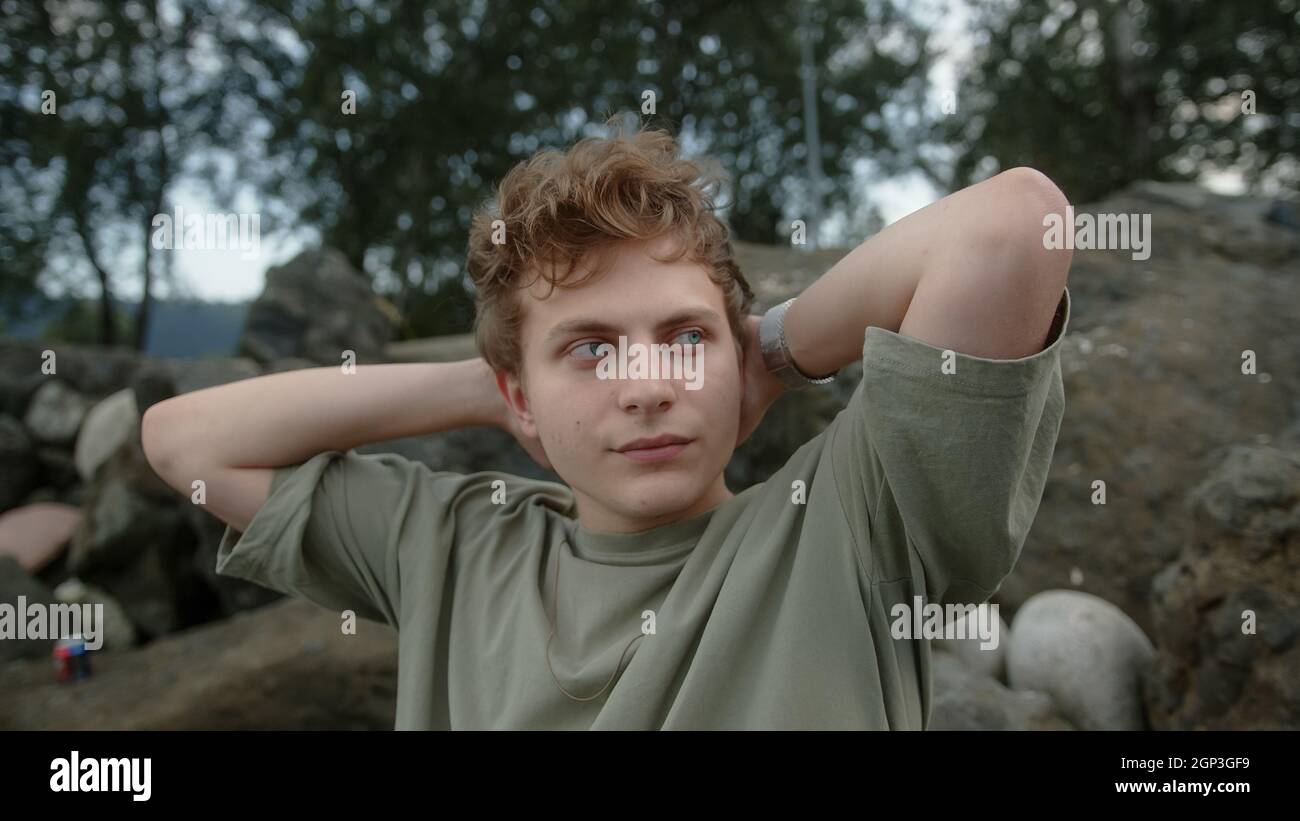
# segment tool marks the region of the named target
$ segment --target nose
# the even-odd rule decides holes
[[[625,412],[661,412],[671,407],[676,400],[679,387],[672,378],[672,367],[665,369],[666,361],[660,361],[649,364],[648,359],[656,359],[655,352],[653,335],[644,338],[628,337],[628,378],[615,381],[619,405]],[[633,378],[631,374],[634,345],[640,348],[640,352],[647,357],[647,365],[643,373],[648,374],[658,371],[656,379],[643,375]]]
[[[618,398],[621,408],[628,412],[664,411],[673,406],[678,390],[671,379],[630,378],[619,381]]]

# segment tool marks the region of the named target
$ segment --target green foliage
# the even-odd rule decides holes
[[[378,282],[391,278],[394,301],[405,310],[431,282],[462,266],[472,209],[492,195],[493,185],[514,165],[543,147],[562,148],[581,136],[602,133],[607,114],[640,113],[646,92],[654,92],[657,110],[642,119],[691,139],[690,151],[708,151],[734,176],[734,188],[719,201],[739,239],[778,242],[778,226],[797,216],[781,183],[806,176],[798,22],[803,9],[811,7],[821,104],[819,110],[824,172],[832,185],[832,205],[854,201],[850,158],[868,154],[883,165],[903,161],[882,118],[867,118],[888,100],[919,101],[925,85],[925,33],[888,0],[760,0],[750,3],[684,2],[477,2],[406,3],[378,0],[353,7],[328,0],[303,0],[286,15],[259,4],[241,4],[237,18],[259,24],[217,33],[224,51],[271,56],[299,51],[283,44],[299,41],[303,49],[245,104],[270,126],[265,146],[275,163],[246,162],[265,198],[278,202]],[[262,144],[243,141],[244,121],[225,122],[219,140],[230,147],[262,150]],[[861,43],[889,39],[894,48],[861,49]],[[343,110],[347,92],[355,92],[355,114]],[[266,30],[290,32],[279,40],[266,40]],[[847,51],[830,71],[830,56]]]
[[[977,36],[974,66],[959,87],[956,115],[944,118],[938,136],[959,151],[950,187],[959,188],[1000,169],[1029,164],[1049,174],[1074,202],[1089,202],[1142,177],[1169,180],[1195,178],[1206,167],[1239,169],[1248,183],[1257,184],[1272,176],[1274,186],[1294,188],[1300,179],[1295,156],[1300,118],[1295,106],[1300,96],[1300,17],[1295,0],[1258,0],[1242,3],[1207,0],[1080,0],[1043,2],[981,2],[973,21]],[[1253,93],[1255,114],[1243,113],[1244,93]]]
[[[468,333],[472,331],[474,315],[474,302],[472,293],[465,287],[461,277],[445,279],[431,295],[422,295],[414,299],[405,313],[406,327],[403,334],[404,338],[420,338],[434,336]]]
[[[8,304],[49,277],[80,285],[88,279],[97,281],[103,302],[111,303],[114,283],[129,278],[148,281],[155,252],[148,245],[150,219],[165,208],[165,192],[188,154],[226,113],[218,87],[239,88],[240,77],[193,71],[199,30],[220,20],[209,3],[195,0],[163,6],[150,2],[31,3],[2,0],[0,12],[0,120],[5,124],[0,147],[0,283]],[[115,343],[115,325],[109,325],[104,343]]]

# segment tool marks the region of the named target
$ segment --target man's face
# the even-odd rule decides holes
[[[739,427],[742,370],[736,341],[726,317],[722,291],[703,266],[683,258],[673,263],[658,263],[649,252],[664,256],[674,240],[667,238],[619,244],[609,272],[576,287],[551,289],[541,277],[522,293],[524,316],[521,332],[523,382],[507,376],[508,399],[525,434],[539,438],[554,469],[574,489],[581,524],[594,531],[637,532],[708,511],[733,495],[726,487],[723,472],[734,451]],[[677,344],[683,348],[700,342],[703,360],[694,362],[698,374],[657,373],[658,378],[607,379],[597,375],[605,344],[618,348],[620,335],[627,336],[626,347]],[[690,440],[674,457],[651,460],[655,454],[618,452],[631,442],[668,434]]]

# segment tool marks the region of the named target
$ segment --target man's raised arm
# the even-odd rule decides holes
[[[141,440],[148,461],[161,478],[187,496],[196,478],[205,481],[207,509],[229,525],[242,532],[267,500],[274,467],[297,464],[323,451],[345,451],[363,444],[471,426],[501,426],[505,406],[490,369],[480,357],[460,362],[362,365],[345,374],[340,366],[318,367],[256,377],[177,396],[150,407],[142,418]]]
[[[1040,352],[1066,283],[1072,251],[1045,249],[1043,219],[1050,212],[1062,213],[1068,201],[1045,174],[1020,166],[952,194],[892,224],[854,249],[807,289],[789,309],[783,321],[791,354],[800,371],[813,377],[828,374],[861,358],[865,328],[875,325],[962,354],[993,359],[1016,359]]]

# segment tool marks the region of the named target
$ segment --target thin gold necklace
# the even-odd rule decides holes
[[[558,680],[551,664],[550,655],[550,647],[555,634],[558,621],[558,610],[559,594],[558,585],[560,564],[562,557],[562,549],[556,549],[556,566],[555,581],[553,586],[555,602],[555,615],[550,618],[550,633],[546,647],[546,661],[548,669],[558,688],[571,699],[577,702],[587,702],[599,697],[612,684],[619,673],[628,650],[637,639],[643,637],[644,633],[639,631],[627,644],[610,678],[598,692],[590,696],[582,697],[576,696],[569,692]]]

